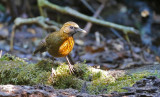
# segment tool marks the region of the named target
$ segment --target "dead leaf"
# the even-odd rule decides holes
[[[27,32],[29,32],[35,35],[36,33],[35,29],[29,28],[28,27]]]
[[[101,52],[105,51],[105,48],[103,47],[96,47],[90,46],[86,46],[85,49],[87,52],[94,53]]]

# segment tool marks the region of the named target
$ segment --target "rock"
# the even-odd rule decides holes
[[[158,77],[152,76],[148,76],[150,77],[143,78],[142,80],[138,81],[131,87],[127,87],[121,88],[129,91],[127,92],[120,93],[114,92],[113,92],[111,97],[114,95],[118,95],[130,97],[160,97],[160,91],[159,93],[160,87],[159,88],[160,84],[160,79],[156,78]]]
[[[118,64],[113,64],[115,65],[111,64],[103,63],[102,64],[100,67],[102,70],[113,69],[118,67]]]
[[[0,28],[0,39],[4,39],[8,37],[9,33],[7,29]]]
[[[0,97],[25,97],[23,96],[28,97],[51,97],[56,96],[54,92],[53,93],[54,89],[52,87],[48,86],[40,86],[44,88],[37,87],[39,88],[36,87],[38,86],[27,86],[11,85],[0,85]],[[51,91],[53,92],[50,92]]]
[[[78,97],[101,97],[103,96],[94,95],[90,95],[87,93],[79,93],[75,96]]]

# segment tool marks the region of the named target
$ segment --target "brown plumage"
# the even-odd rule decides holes
[[[48,53],[54,57],[64,57],[68,55],[72,50],[74,45],[74,42],[73,35],[78,32],[86,32],[83,29],[79,28],[79,27],[76,23],[72,22],[66,22],[59,31],[55,32],[52,33],[47,36],[46,37],[46,38],[42,40],[34,52],[34,54],[38,53],[38,52],[42,53],[43,52],[48,51]],[[69,65],[70,67],[70,62]]]

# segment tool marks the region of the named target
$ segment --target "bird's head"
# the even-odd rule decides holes
[[[60,32],[67,34],[70,36],[72,36],[76,33],[79,32],[86,33],[86,31],[82,29],[78,26],[79,25],[74,22],[69,21],[71,22],[66,22],[62,27],[60,30]]]

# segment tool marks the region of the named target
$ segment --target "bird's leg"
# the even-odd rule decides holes
[[[74,69],[71,63],[70,62],[69,58],[68,57],[67,55],[66,58],[68,63],[70,74],[74,74]]]
[[[72,58],[70,54],[67,55],[68,59],[73,66],[75,63]]]

